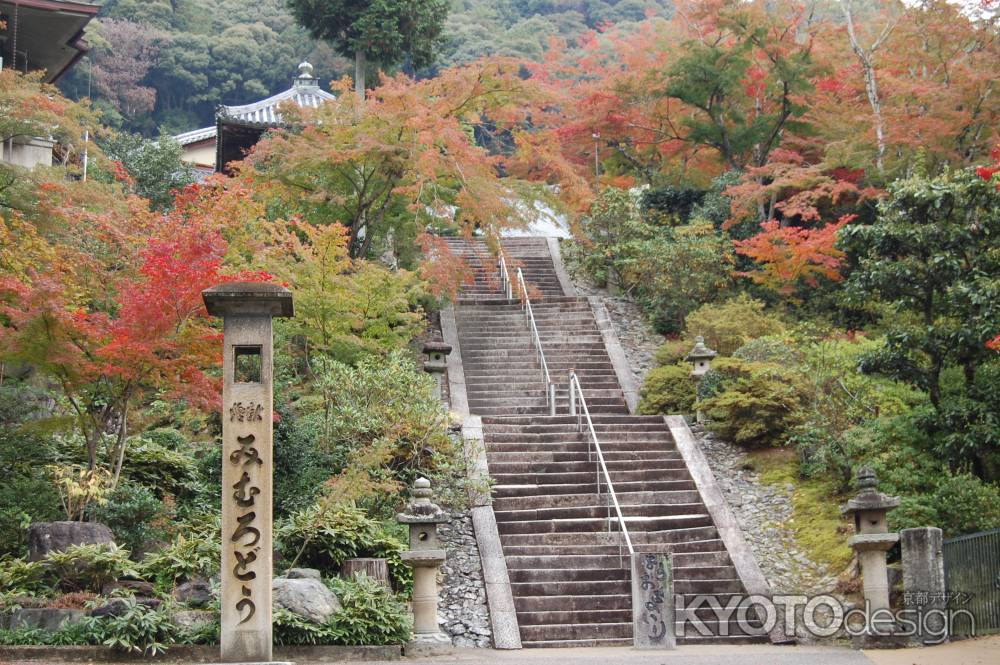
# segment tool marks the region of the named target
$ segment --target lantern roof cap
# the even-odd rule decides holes
[[[695,340],[695,345],[685,358],[685,361],[693,361],[703,359],[710,359],[715,357],[719,354],[705,345],[704,337],[698,335]]]
[[[264,282],[245,282],[227,282],[202,290],[202,296],[208,313],[213,316],[265,316],[290,317],[294,316],[292,292],[281,285]]]
[[[857,484],[859,491],[856,497],[848,501],[841,511],[846,515],[865,511],[882,510],[887,512],[897,507],[900,503],[899,497],[892,497],[877,490],[878,481],[875,473],[870,467],[862,466],[857,473]]]
[[[442,523],[448,521],[448,514],[431,501],[431,482],[427,479],[420,476],[414,483],[410,493],[412,498],[404,510],[396,515],[397,522],[408,524],[431,523]]]
[[[446,355],[450,353],[453,347],[440,339],[430,339],[425,342],[423,346],[423,352],[425,353],[440,352]]]

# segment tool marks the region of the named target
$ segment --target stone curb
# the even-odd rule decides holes
[[[48,662],[54,661],[71,662],[169,662],[176,661],[210,663],[218,663],[220,658],[219,647],[210,645],[178,645],[169,648],[165,653],[155,656],[144,656],[132,653],[117,651],[109,647],[99,646],[22,646],[0,647],[0,662],[25,661]],[[402,645],[372,646],[275,646],[274,651],[275,661],[293,661],[297,663],[320,662],[399,660],[402,656]]]
[[[492,505],[473,507],[471,514],[481,561],[495,649],[522,649],[520,633],[505,559]]]
[[[748,594],[771,598],[772,591],[751,549],[744,538],[742,530],[720,488],[704,454],[698,446],[693,434],[683,416],[663,416],[678,449],[681,454],[703,501],[727,550],[739,577]],[[785,635],[783,617],[778,615],[777,622],[768,636],[773,644],[795,643],[795,639]]]
[[[554,268],[557,278],[566,296],[577,296],[576,290],[568,274],[562,261],[558,237],[547,237],[546,239]]]
[[[639,392],[637,384],[626,355],[615,330],[605,306],[599,296],[587,297],[598,328],[602,336],[606,349],[625,399],[630,414],[635,414],[637,409]]]
[[[493,510],[489,491],[482,492],[477,488],[490,478],[480,416],[470,416],[455,311],[452,305],[441,311],[441,326],[443,340],[453,347],[447,358],[447,370],[452,412],[464,418],[462,432],[464,453],[468,467],[468,475],[474,486],[470,489],[471,513],[476,541],[482,567],[494,649],[521,649],[521,642],[509,578]]]
[[[464,370],[458,333],[456,316],[454,306],[450,305],[440,312],[442,336],[445,343],[451,345],[452,349],[446,358],[448,384],[449,388],[450,410],[457,415],[464,418],[470,416],[465,382]]]

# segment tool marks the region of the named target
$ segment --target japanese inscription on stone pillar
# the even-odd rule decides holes
[[[672,575],[672,560],[670,554],[654,553],[637,553],[632,555],[633,640],[635,648],[674,649],[676,642],[674,619],[673,584]]]
[[[272,362],[272,316],[291,316],[291,293],[274,285],[238,283],[221,285],[203,292],[209,313],[224,317],[222,503],[222,529],[221,658],[223,662],[267,662],[272,660],[272,623],[271,600],[272,561],[272,415],[273,411]]]

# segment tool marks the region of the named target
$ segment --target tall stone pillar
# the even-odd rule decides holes
[[[937,644],[948,640],[948,626],[945,620],[947,601],[943,554],[943,531],[937,527],[907,528],[901,531],[901,545],[904,591],[904,603],[907,609],[917,614],[915,620],[919,620],[918,629],[915,641],[926,644]]]
[[[272,317],[293,315],[292,294],[286,289],[274,284],[237,282],[218,285],[204,291],[203,296],[209,314],[224,319],[223,402],[221,620],[221,661],[227,663],[263,663],[272,661],[272,486],[273,460],[272,433],[273,394],[272,347]]]

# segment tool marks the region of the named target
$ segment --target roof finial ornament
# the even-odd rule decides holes
[[[307,61],[302,61],[298,66],[298,75],[292,80],[295,87],[312,86],[318,85],[317,84],[318,79],[313,75],[313,66]]]

